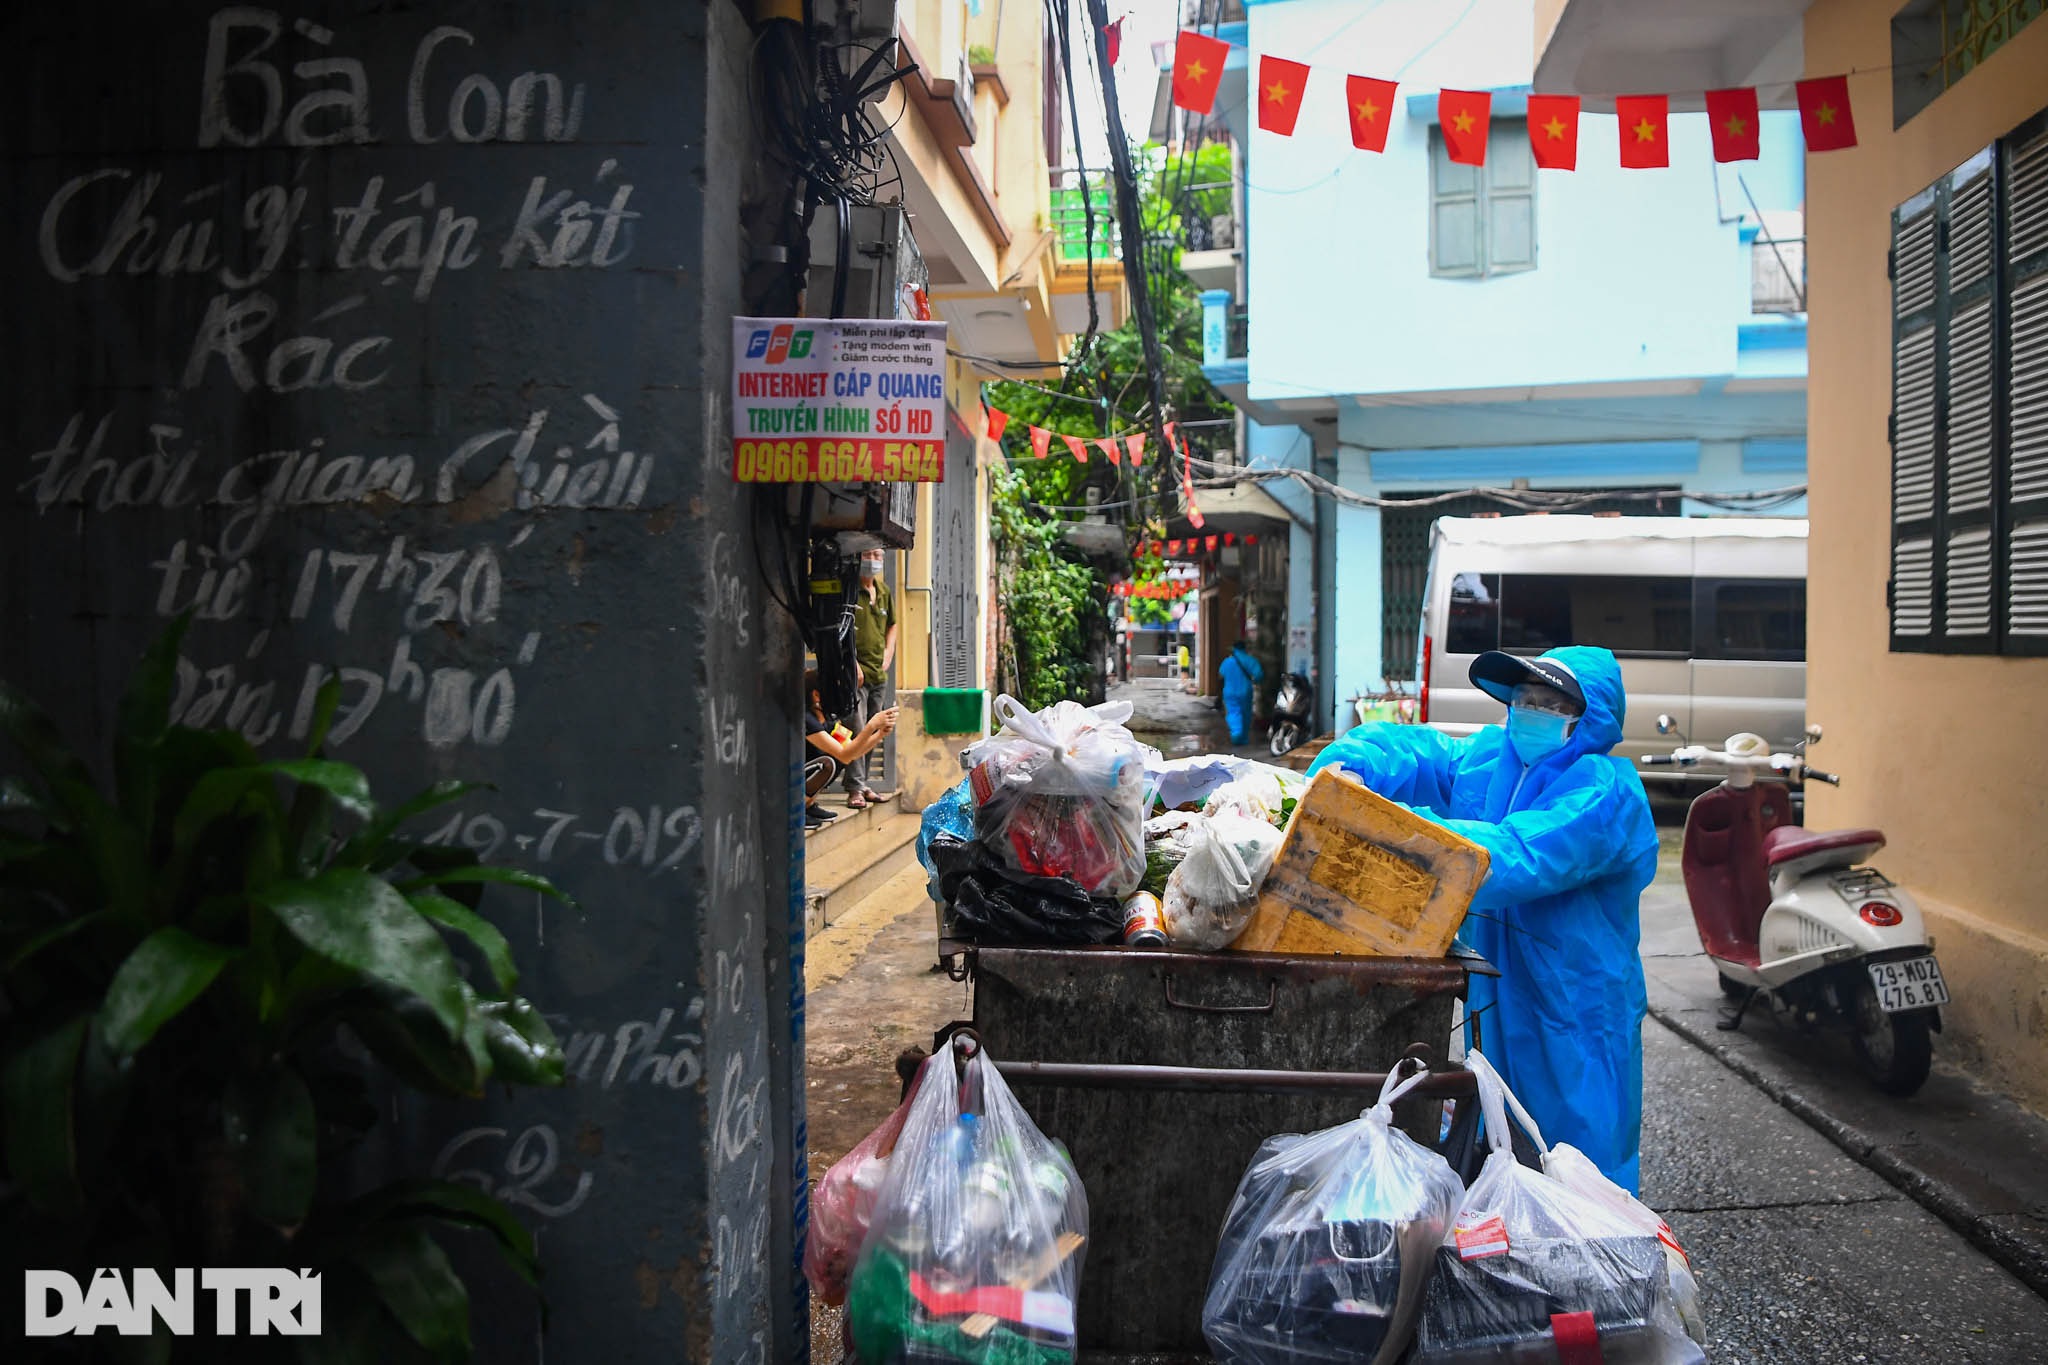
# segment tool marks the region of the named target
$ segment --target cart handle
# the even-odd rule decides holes
[[[1165,999],[1168,1006],[1193,1012],[1217,1014],[1256,1014],[1273,1012],[1277,1005],[1278,980],[1269,980],[1269,999],[1263,1004],[1216,1005],[1188,1003],[1177,999],[1174,992],[1174,973],[1168,972],[1162,974]]]
[[[1087,1089],[1112,1089],[1317,1095],[1354,1093],[1378,1096],[1387,1081],[1387,1073],[1357,1073],[1098,1063],[998,1061],[995,1068],[1011,1084]],[[1470,1070],[1456,1068],[1429,1072],[1411,1092],[1423,1098],[1469,1098],[1477,1094],[1476,1078]]]

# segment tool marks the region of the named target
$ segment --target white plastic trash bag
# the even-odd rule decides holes
[[[1186,852],[1167,880],[1162,906],[1167,937],[1174,945],[1205,950],[1221,949],[1241,934],[1257,906],[1259,892],[1282,843],[1282,833],[1264,820],[1232,814],[1190,817],[1175,836]]]
[[[1040,1133],[985,1054],[956,1035],[929,1060],[893,1151],[851,1282],[847,1312],[855,1346],[862,1361],[1056,1362],[1073,1360],[1076,1349],[1076,1305],[1088,1224],[1087,1198],[1066,1151]],[[957,1081],[955,1060],[967,1058]]]
[[[1148,801],[1147,766],[1158,759],[1156,751],[1138,742],[1123,725],[1132,710],[1128,702],[1088,708],[1067,700],[1034,714],[1008,694],[998,697],[993,710],[1003,728],[962,752],[975,806],[975,836],[1005,867],[1031,875],[1068,877],[1090,896],[1120,899],[1137,890],[1145,872],[1143,822]]]
[[[1403,1081],[1391,1073],[1376,1105],[1352,1122],[1312,1134],[1275,1137],[1265,1142],[1244,1174],[1226,1218],[1203,1312],[1203,1331],[1216,1358],[1230,1365],[1293,1365],[1297,1362],[1392,1362],[1406,1347],[1437,1252],[1464,1191],[1444,1158],[1391,1126],[1392,1104],[1429,1074],[1424,1069]]]
[[[1656,1235],[1546,1173],[1518,1164],[1509,1141],[1507,1087],[1483,1056],[1474,1050],[1464,1059],[1477,1078],[1491,1152],[1460,1204],[1453,1226],[1437,1254],[1437,1273],[1428,1285],[1411,1360],[1416,1365],[1488,1365],[1503,1361],[1543,1365],[1598,1357],[1609,1365],[1702,1365],[1706,1357],[1679,1322],[1663,1245]]]

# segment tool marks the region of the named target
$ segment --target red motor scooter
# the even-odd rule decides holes
[[[1931,1032],[1940,1030],[1939,1007],[1950,999],[1914,898],[1864,861],[1885,845],[1885,835],[1875,828],[1815,831],[1794,824],[1790,790],[1794,782],[1840,780],[1805,764],[1804,750],[1822,736],[1816,725],[1793,753],[1771,752],[1768,742],[1753,734],[1732,735],[1720,751],[1694,745],[1642,759],[1645,764],[1713,768],[1728,774],[1718,786],[1694,799],[1688,811],[1681,858],[1687,894],[1702,945],[1719,970],[1722,990],[1735,1004],[1719,1027],[1733,1031],[1759,994],[1807,1027],[1825,1020],[1847,1024],[1860,1064],[1870,1080],[1887,1093],[1910,1096],[1925,1082],[1931,1062]],[[1658,732],[1671,733],[1670,718],[1659,717]]]

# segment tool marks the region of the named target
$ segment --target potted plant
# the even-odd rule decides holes
[[[517,971],[505,939],[478,908],[493,882],[559,895],[545,879],[407,838],[407,821],[473,789],[444,782],[388,810],[377,806],[363,772],[320,752],[339,694],[332,684],[321,693],[306,757],[265,761],[239,735],[170,725],[169,702],[183,621],[149,651],[121,703],[107,786],[61,740],[46,714],[0,683],[0,730],[26,772],[0,771],[0,1241],[18,1270],[63,1268],[87,1286],[96,1267],[155,1268],[169,1285],[176,1267],[288,1267],[321,1273],[321,1335],[179,1343],[154,1319],[154,1336],[97,1335],[42,1342],[90,1358],[149,1361],[177,1359],[460,1360],[469,1356],[468,1294],[435,1233],[449,1227],[479,1231],[530,1281],[537,1271],[530,1234],[495,1200],[469,1185],[410,1178],[364,1192],[348,1188],[344,1160],[379,1119],[373,1096],[393,1085],[437,1096],[478,1097],[488,1083],[560,1085],[562,1051],[534,1006],[516,993]],[[202,1294],[199,1333],[213,1320]]]

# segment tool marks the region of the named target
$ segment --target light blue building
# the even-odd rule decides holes
[[[1795,113],[1763,114],[1760,160],[1716,166],[1704,113],[1671,114],[1669,169],[1621,169],[1616,118],[1589,105],[1581,115],[1576,171],[1534,169],[1525,114],[1536,45],[1531,0],[1254,0],[1217,34],[1234,44],[1217,115],[1237,144],[1240,210],[1231,252],[1190,253],[1183,268],[1205,286],[1205,371],[1247,414],[1243,461],[1311,470],[1356,495],[1397,498],[1507,487],[1609,494],[1596,510],[1706,512],[1685,494],[1746,492],[1804,485],[1807,363],[1802,212],[1804,153]],[[1288,569],[1289,667],[1313,664],[1326,725],[1346,700],[1412,675],[1429,522],[1437,515],[1504,508],[1474,498],[1414,509],[1349,506],[1290,482],[1263,484],[1295,521]],[[1483,169],[1449,163],[1436,122],[1439,87],[1492,91],[1492,133]],[[1256,128],[1257,53],[1305,61],[1313,67],[1293,137]],[[1399,81],[1384,155],[1353,149],[1345,106],[1347,73]],[[1670,495],[1651,502],[1611,496],[1655,490]],[[1755,70],[1729,70],[1726,84],[1743,84]],[[1803,498],[1770,509],[1803,516]]]

